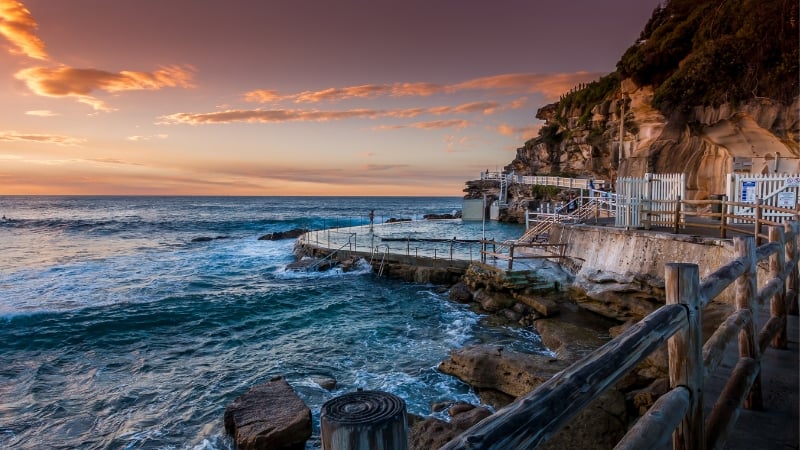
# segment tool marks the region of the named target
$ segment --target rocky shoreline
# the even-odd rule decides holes
[[[512,286],[495,273],[471,267],[454,285],[451,278],[441,281],[440,285],[451,301],[469,305],[472,309],[485,315],[484,319],[493,325],[532,328],[541,337],[543,345],[551,352],[543,354],[524,353],[489,344],[453,349],[448,357],[437,366],[441,372],[454,376],[473,387],[481,401],[481,405],[470,405],[453,401],[431,405],[431,415],[427,417],[408,416],[410,450],[436,449],[479,421],[534,389],[557,373],[604,344],[633,323],[610,319],[583,308],[575,298],[579,293],[562,289],[570,284],[568,279],[537,288]],[[668,389],[665,349],[646,361],[587,408],[542,448],[566,448],[604,449],[612,447],[624,434],[633,421]],[[278,401],[252,400],[243,399],[248,395],[263,396],[264,386],[256,386],[228,407],[256,404],[262,415],[298,418],[283,425],[289,430],[279,434],[274,422],[254,420],[250,413],[226,413],[226,428],[239,444],[239,448],[264,448],[250,443],[265,440],[263,427],[269,428],[269,436],[289,436],[285,448],[296,448],[298,436],[310,436],[310,421],[306,421],[305,404],[287,400],[286,381],[279,378],[271,382],[284,398]],[[237,415],[248,418],[246,427],[235,427],[231,418]],[[449,420],[438,419],[433,415],[446,410]],[[328,379],[324,385],[332,387],[337,381]]]

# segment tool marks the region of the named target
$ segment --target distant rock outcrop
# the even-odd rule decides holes
[[[311,411],[297,395],[293,389],[283,377],[277,377],[268,382],[254,386],[226,407],[224,418],[225,430],[234,437],[238,450],[305,450],[305,443],[310,437],[312,433]]]
[[[274,232],[263,235],[258,238],[258,240],[279,240],[295,238],[299,237],[307,231],[306,229],[298,228],[285,231]]]

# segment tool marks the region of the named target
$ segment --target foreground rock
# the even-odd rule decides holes
[[[464,431],[492,414],[487,408],[459,402],[452,405],[448,408],[448,413],[452,420],[448,422],[433,418],[428,418],[412,424],[409,430],[409,450],[434,450],[438,449]]]
[[[311,412],[283,377],[277,377],[268,382],[253,387],[226,407],[224,418],[225,430],[234,437],[238,450],[301,450],[305,448],[305,442],[310,438],[312,431]]]

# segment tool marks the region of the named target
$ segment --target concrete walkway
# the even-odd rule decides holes
[[[769,347],[762,356],[762,380],[763,410],[742,410],[734,429],[728,438],[725,448],[732,450],[783,450],[798,449],[800,416],[798,411],[800,403],[800,354],[797,349],[800,342],[800,333],[798,327],[798,316],[788,316],[787,326],[788,342],[788,349],[782,350]],[[704,396],[706,417],[717,399],[738,359],[738,346],[734,343],[728,346],[724,360],[720,366],[706,381]],[[769,305],[761,305],[758,320],[760,329],[769,317]]]

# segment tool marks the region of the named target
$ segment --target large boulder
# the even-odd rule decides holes
[[[516,397],[523,395],[530,391],[565,367],[566,363],[544,355],[523,353],[505,349],[499,346],[485,345],[479,345],[452,350],[448,359],[439,364],[439,368],[441,372],[455,376],[474,387],[478,389],[492,389]]]
[[[511,307],[516,301],[508,295],[498,292],[489,292],[484,289],[477,291],[474,296],[474,300],[479,303],[484,310],[488,312],[497,312],[503,309]]]
[[[277,377],[268,382],[254,386],[227,406],[224,415],[225,430],[234,437],[238,450],[302,450],[312,433],[311,411],[297,395],[293,389],[283,377]]]
[[[472,299],[472,293],[467,285],[462,280],[451,287],[448,294],[449,299],[455,301],[459,303],[469,303]]]

